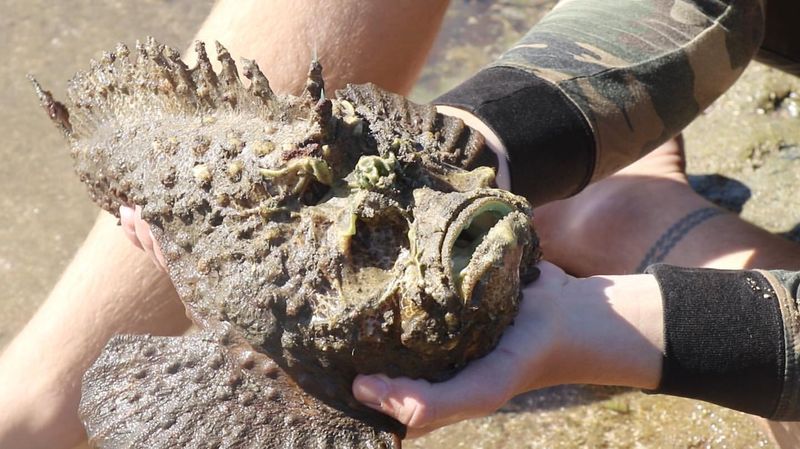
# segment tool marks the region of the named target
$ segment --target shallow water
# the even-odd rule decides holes
[[[24,75],[29,71],[61,97],[67,80],[102,50],[149,35],[184,49],[212,5],[210,1],[173,0],[126,2],[121,0],[53,2],[0,0],[0,114],[0,159],[0,205],[5,212],[0,235],[0,348],[6,344],[43,300],[87,232],[97,212],[72,172],[64,141],[41,112]],[[652,448],[738,448],[773,447],[749,417],[698,402],[606,388],[560,387],[519,397],[494,416],[456,425],[407,444],[412,448]],[[721,173],[743,184],[706,182],[709,191],[723,199],[740,203],[745,217],[773,231],[790,231],[800,220],[800,209],[788,210],[783,202],[798,197],[800,149],[794,92],[800,87],[794,80],[757,67],[747,72],[745,80],[687,131],[690,170],[696,173]],[[454,0],[442,35],[412,97],[422,102],[449,88],[491,60],[540,17],[553,1],[468,1]]]

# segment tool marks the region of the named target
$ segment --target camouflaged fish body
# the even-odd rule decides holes
[[[121,205],[140,205],[166,258],[169,274],[200,333],[185,337],[120,336],[113,339],[85,377],[80,411],[93,444],[100,448],[235,447],[293,448],[398,447],[404,429],[397,423],[356,403],[349,390],[355,374],[381,372],[440,381],[493,348],[518,308],[520,279],[535,277],[539,246],[530,224],[531,209],[524,199],[492,187],[493,171],[485,166],[471,169],[483,148],[482,138],[460,122],[371,85],[349,86],[327,100],[318,62],[313,64],[302,96],[277,96],[255,62],[243,60],[242,73],[249,81],[246,88],[228,51],[216,45],[222,69],[215,73],[201,43],[197,43],[198,66],[187,69],[176,51],[152,41],[137,46],[138,56],[134,62],[123,45],[71,81],[67,107],[34,83],[46,112],[69,138],[77,172],[98,204],[115,215]]]

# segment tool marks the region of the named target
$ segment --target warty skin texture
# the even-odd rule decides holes
[[[441,381],[493,348],[517,311],[520,283],[534,278],[540,253],[530,221],[532,210],[524,199],[492,187],[494,172],[476,164],[484,148],[482,137],[458,121],[370,85],[349,86],[326,99],[320,64],[313,61],[302,96],[277,96],[255,62],[242,60],[242,73],[249,81],[246,88],[229,53],[217,43],[221,71],[214,72],[202,43],[197,43],[198,65],[187,69],[176,51],[151,40],[136,46],[136,59],[123,44],[71,80],[66,107],[33,81],[43,107],[69,140],[77,172],[97,204],[115,215],[121,205],[140,205],[165,256],[168,272],[190,316],[202,331],[184,338],[125,336],[114,338],[85,378],[80,412],[95,447],[252,447],[399,447],[403,426],[356,403],[349,389],[355,374],[377,372]]]

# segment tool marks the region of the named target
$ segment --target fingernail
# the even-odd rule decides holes
[[[383,402],[388,393],[389,388],[387,383],[384,380],[377,376],[366,376],[360,378],[355,384],[353,390],[355,398],[361,402],[373,408],[380,409]]]

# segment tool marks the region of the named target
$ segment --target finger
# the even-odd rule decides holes
[[[119,211],[121,227],[127,238],[136,246],[141,249],[144,249],[136,234],[135,225],[135,213],[133,209],[127,206],[120,206]]]
[[[536,266],[540,271],[540,277],[535,281],[531,284],[536,284],[540,279],[546,282],[553,279],[557,279],[560,283],[565,276],[565,272],[561,268],[554,264],[545,260],[541,260]]]
[[[149,231],[150,238],[153,243],[153,253],[156,259],[158,267],[163,271],[167,273],[167,263],[163,253],[157,241],[153,235],[152,230]]]
[[[413,380],[405,378],[391,379],[384,375],[373,375],[369,376],[359,376],[354,380],[353,391],[355,397],[369,407],[391,416],[407,426],[406,438],[414,438],[422,435],[437,428],[434,422],[425,416],[426,405],[432,401],[426,397],[430,396],[431,384],[424,380]]]
[[[540,273],[536,280],[522,287],[523,295],[527,296],[541,292],[556,291],[564,287],[572,277],[568,275],[559,267],[549,262],[542,260],[535,266],[539,269]]]
[[[408,426],[412,436],[416,430],[429,431],[460,420],[486,415],[493,412],[508,400],[515,389],[515,377],[518,373],[514,354],[502,348],[498,348],[484,358],[474,361],[449,381],[438,383],[402,378],[392,379],[384,375],[358,376],[354,382],[353,391],[355,397],[366,405],[389,415]]]
[[[137,237],[146,253],[148,254],[153,262],[159,269],[163,270],[163,267],[156,255],[155,240],[147,222],[142,219],[141,214],[142,210],[140,206],[135,206],[135,216],[134,225]]]
[[[142,210],[140,206],[135,206],[135,213],[134,226],[137,237],[145,251],[152,254],[153,242],[149,228],[149,225],[142,219],[141,214]]]

